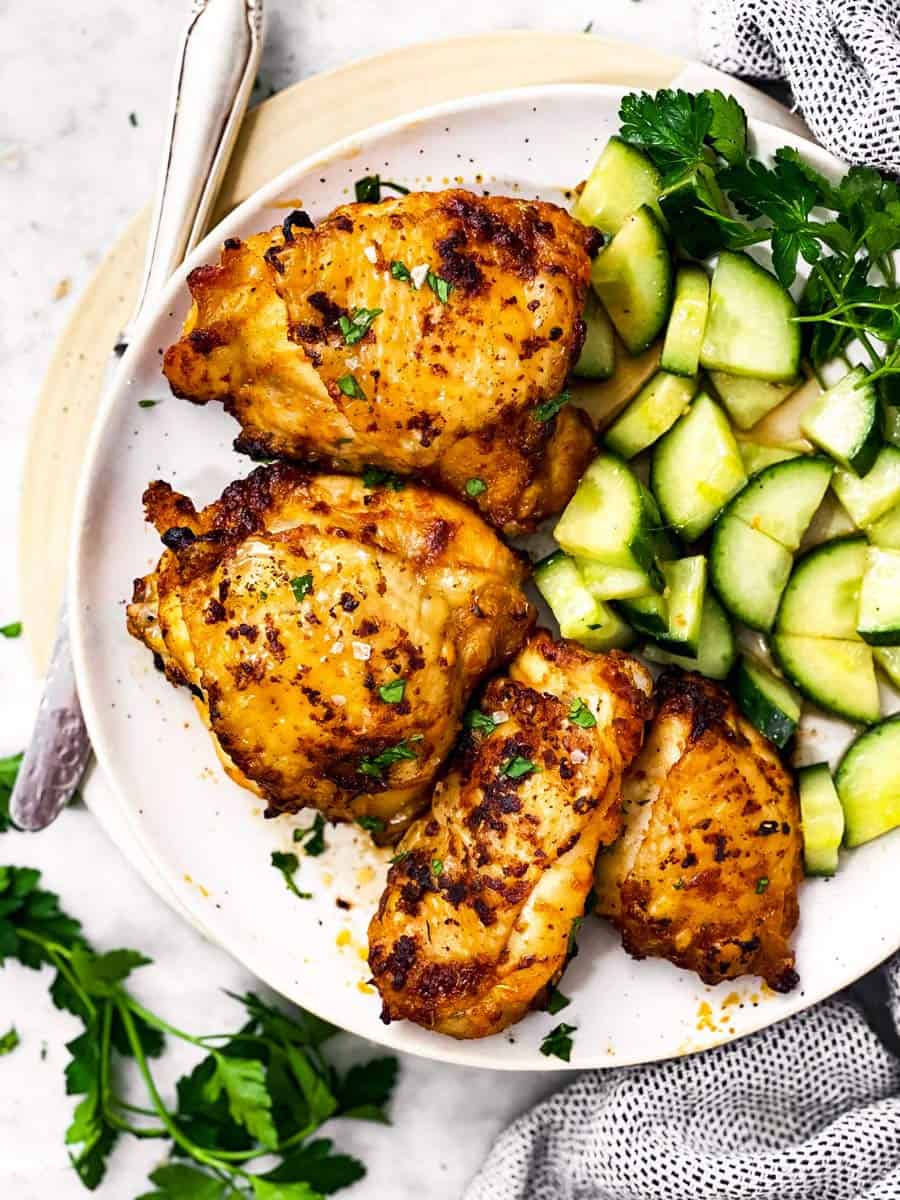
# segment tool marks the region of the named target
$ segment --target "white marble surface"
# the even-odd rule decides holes
[[[0,624],[29,616],[18,609],[15,551],[18,498],[28,423],[53,343],[107,246],[152,190],[176,33],[188,0],[85,0],[66,6],[55,0],[0,0],[0,68],[4,101],[0,116],[0,236],[6,260],[0,281],[0,377],[4,381],[0,420],[5,469],[0,474],[0,527],[7,569],[0,573]],[[425,5],[406,0],[267,0],[271,16],[259,94],[266,95],[310,74],[368,54],[430,38],[506,28],[582,29],[591,20],[594,33],[639,42],[689,57],[696,51],[691,0],[433,0]],[[7,833],[0,843],[0,862],[38,866],[99,948],[134,944],[157,959],[137,988],[157,1008],[197,1033],[235,1020],[234,1009],[221,990],[253,986],[245,972],[176,918],[138,879],[85,810],[71,811],[39,838]],[[432,1200],[456,1200],[500,1128],[537,1098],[553,1089],[563,1076],[480,1072],[404,1058],[391,1129],[349,1122],[329,1130],[342,1147],[363,1157],[370,1174],[345,1195],[351,1200],[407,1200],[425,1193]],[[0,1196],[14,1200],[71,1200],[85,1193],[69,1167],[62,1139],[73,1101],[63,1094],[64,1043],[77,1029],[74,1021],[51,1008],[45,978],[10,964],[0,975],[0,1033],[15,1020],[23,1044],[0,1064]],[[39,692],[22,640],[0,642],[0,754],[20,749],[28,735]],[[121,1142],[98,1196],[127,1200],[146,1191],[146,1174],[159,1159],[158,1143]],[[185,1064],[167,1060],[160,1079],[168,1083]],[[366,1047],[344,1038],[343,1054],[365,1054]]]

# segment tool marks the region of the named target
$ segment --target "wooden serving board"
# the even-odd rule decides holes
[[[595,82],[654,88],[665,86],[684,68],[684,61],[642,47],[579,34],[515,31],[416,45],[368,59],[302,81],[263,103],[247,115],[212,220],[213,224],[287,166],[313,152],[369,126],[419,108],[473,94],[535,84]],[[136,300],[150,215],[148,207],[134,218],[89,283],[54,352],[34,414],[25,467],[19,536],[19,567],[27,633],[36,666],[42,672],[50,655],[65,576],[73,499],[85,447],[98,402],[108,355]]]

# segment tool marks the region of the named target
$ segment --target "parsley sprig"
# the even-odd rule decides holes
[[[386,1122],[385,1108],[395,1082],[397,1063],[392,1057],[376,1058],[340,1074],[325,1057],[324,1044],[337,1032],[331,1025],[299,1009],[290,1016],[250,994],[232,997],[243,1013],[236,1032],[196,1036],[176,1027],[142,1005],[124,985],[130,974],[151,961],[131,948],[98,953],[88,945],[78,921],[61,910],[57,896],[41,888],[39,871],[29,868],[0,866],[0,964],[12,959],[31,969],[53,970],[50,992],[55,1005],[79,1018],[84,1030],[68,1044],[67,1092],[80,1098],[66,1136],[72,1162],[83,1184],[92,1191],[102,1182],[110,1153],[122,1134],[162,1140],[175,1158],[151,1172],[152,1188],[140,1200],[317,1200],[362,1178],[364,1167],[356,1158],[333,1152],[332,1141],[312,1137],[325,1121],[340,1116]],[[150,1064],[164,1052],[167,1037],[186,1043],[202,1055],[193,1069],[177,1081],[174,1101],[164,1100]],[[122,1075],[130,1069],[143,1084],[147,1099],[141,1107],[126,1101]],[[265,1170],[249,1170],[262,1156],[270,1156]],[[5,1049],[14,1050],[15,1036],[4,1035]]]

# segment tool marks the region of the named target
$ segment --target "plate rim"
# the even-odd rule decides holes
[[[67,582],[72,653],[79,698],[97,762],[111,796],[132,833],[144,866],[140,867],[129,857],[147,884],[175,911],[277,994],[333,1023],[325,1001],[295,1000],[271,980],[268,968],[256,961],[263,955],[251,946],[235,948],[232,939],[209,930],[199,914],[200,906],[184,904],[167,886],[171,871],[144,835],[131,807],[125,782],[109,764],[114,759],[101,710],[101,701],[91,685],[83,599],[85,583],[82,563],[92,481],[97,472],[105,429],[128,389],[132,363],[145,360],[153,325],[182,293],[188,273],[215,253],[231,226],[240,224],[251,212],[265,208],[295,180],[353,149],[363,150],[372,143],[426,121],[532,97],[538,100],[564,95],[609,96],[629,91],[628,84],[592,83],[547,83],[485,91],[422,107],[378,123],[340,139],[295,162],[254,191],[210,230],[175,272],[156,300],[145,309],[97,410],[80,471],[73,512]],[[450,1036],[426,1045],[397,1046],[379,1042],[392,1052],[412,1054],[427,1060],[508,1072],[604,1069],[655,1063],[672,1055],[616,1058],[612,1064],[598,1053],[597,1058],[568,1064],[548,1058],[527,1066],[504,1058],[502,1036],[478,1041],[484,1051],[477,1062],[456,1049],[461,1044]],[[796,1015],[846,988],[900,948],[900,925],[894,942],[885,953],[860,970],[852,966],[829,992],[809,998],[801,995],[792,1012],[767,1020],[767,1006],[759,1006],[759,1019],[736,1035],[727,1033],[685,1053],[693,1055],[744,1038]],[[844,171],[848,165],[816,143],[767,121],[749,117],[749,127],[800,144],[821,170]],[[347,1024],[338,1028],[371,1041],[371,1030]],[[98,819],[118,846],[119,839],[98,813]]]

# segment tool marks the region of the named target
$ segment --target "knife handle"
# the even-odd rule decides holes
[[[262,50],[264,17],[262,0],[194,0],[177,60],[164,158],[160,169],[144,273],[136,309],[120,341],[126,345],[146,303],[158,294],[188,252],[202,237],[238,132],[257,73]]]

